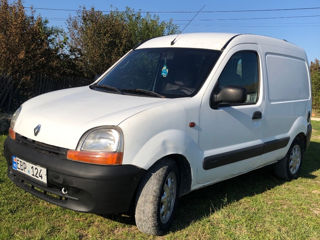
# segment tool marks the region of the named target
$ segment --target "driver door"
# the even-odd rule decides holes
[[[208,96],[203,98],[200,113],[200,124],[199,143],[204,152],[203,166],[200,172],[198,182],[203,184],[217,182],[240,174],[256,168],[261,164],[261,159],[257,150],[262,142],[262,122],[263,110],[262,77],[260,69],[260,58],[258,52],[258,46],[254,44],[243,44],[232,48],[225,56],[217,71],[216,77],[213,78],[214,83],[207,94]],[[246,101],[243,103],[237,103],[230,105],[225,104],[213,109],[210,105],[210,96],[221,89],[228,86],[241,87],[246,89]]]

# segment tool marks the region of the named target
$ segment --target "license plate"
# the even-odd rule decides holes
[[[47,169],[40,166],[36,165],[33,164],[23,160],[15,156],[12,156],[12,168],[17,171],[23,173],[28,176],[41,182],[47,184]]]

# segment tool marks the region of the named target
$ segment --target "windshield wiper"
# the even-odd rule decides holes
[[[161,98],[165,98],[165,96],[150,90],[140,89],[123,89],[120,91],[124,92],[136,94],[141,94],[149,96],[157,97]]]
[[[118,88],[107,85],[102,85],[94,84],[89,86],[91,90],[92,89],[97,89],[97,88],[99,89],[103,89],[114,92],[121,93],[122,95],[122,93]]]

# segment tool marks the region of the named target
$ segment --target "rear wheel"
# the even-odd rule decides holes
[[[154,235],[163,235],[168,229],[172,221],[176,206],[177,200],[179,183],[178,170],[177,166],[173,160],[166,160],[160,162],[150,169],[148,173],[143,180],[139,188],[137,196],[135,212],[135,218],[138,229],[143,232]]]
[[[301,139],[297,138],[296,138],[291,145],[288,152],[286,156],[275,165],[275,175],[280,178],[282,179],[289,180],[298,178],[300,171],[302,163],[303,157],[303,145]]]

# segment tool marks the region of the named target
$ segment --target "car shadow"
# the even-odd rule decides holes
[[[193,192],[181,198],[179,203],[180,207],[177,209],[177,213],[171,231],[178,231],[185,228],[194,222],[212,214],[217,211],[234,202],[236,202],[244,198],[259,194],[285,183],[286,181],[279,179],[273,175],[273,170],[272,166],[268,166],[237,177],[213,185]],[[311,142],[307,152],[305,153],[302,167],[300,177],[312,179],[317,177],[311,173],[319,169],[320,169],[320,143],[316,142]]]
[[[116,214],[100,215],[100,216],[110,220],[125,224],[130,225],[135,225],[135,223],[134,214],[130,213],[132,214],[120,214],[122,215]]]
[[[272,166],[268,166],[237,177],[230,179],[196,191],[192,192],[184,197],[180,198],[174,221],[170,231],[176,232],[185,228],[204,217],[208,216],[230,204],[238,201],[244,198],[259,194],[285,183],[285,181],[279,179],[274,176]],[[311,173],[319,169],[320,169],[320,143],[315,142],[311,142],[308,151],[306,152],[300,175],[300,177],[314,179],[316,176]],[[121,223],[133,225],[135,224],[134,217],[127,215],[109,215],[104,217]]]

